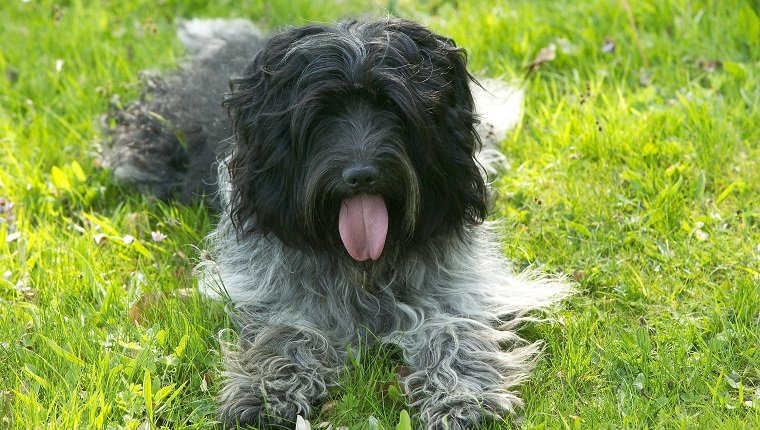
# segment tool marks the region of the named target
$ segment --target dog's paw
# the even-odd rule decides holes
[[[219,416],[224,428],[241,428],[272,429],[293,429],[298,415],[308,414],[308,406],[305,411],[304,406],[293,402],[285,402],[274,399],[264,399],[257,390],[228,386],[223,390],[219,414]]]
[[[292,429],[294,425],[288,420],[274,417],[267,413],[262,407],[257,408],[249,408],[242,411],[220,411],[220,419],[224,429],[248,428],[264,430],[262,429]]]
[[[220,419],[225,429],[244,428],[253,428],[261,430],[270,430],[293,429],[298,415],[289,413],[275,412],[269,407],[255,407],[242,410],[232,410],[224,406],[220,412]]]
[[[506,417],[513,414],[520,401],[508,393],[501,392],[497,393],[481,393],[479,400],[471,394],[460,393],[460,395],[450,394],[435,401],[427,402],[421,406],[420,417],[424,424],[424,428],[428,430],[459,430],[479,428],[488,423],[501,421]]]
[[[446,405],[434,406],[423,412],[423,420],[425,423],[424,427],[428,430],[462,430],[466,429],[479,428],[483,422],[482,410],[480,406],[475,404],[466,404],[468,405],[459,404],[453,409]]]

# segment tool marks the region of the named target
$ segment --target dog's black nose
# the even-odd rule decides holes
[[[342,176],[346,184],[353,189],[358,189],[372,187],[377,181],[379,173],[377,168],[372,165],[355,165],[345,169],[342,174]]]

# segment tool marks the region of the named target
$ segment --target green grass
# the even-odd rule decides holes
[[[472,69],[484,75],[523,79],[527,90],[525,118],[502,146],[512,165],[496,185],[500,194],[493,217],[504,221],[504,251],[520,267],[532,265],[576,279],[580,293],[555,312],[551,321],[527,327],[524,336],[546,340],[545,353],[532,380],[521,389],[527,402],[521,420],[498,428],[760,428],[760,4],[756,1],[629,1],[636,27],[632,26],[623,0],[563,1],[300,1],[201,2],[160,1],[63,2],[6,0],[0,6],[0,369],[0,428],[212,428],[220,370],[219,342],[229,325],[222,304],[203,300],[194,291],[192,268],[214,216],[204,208],[162,203],[117,186],[98,166],[99,118],[115,95],[127,101],[139,93],[138,70],[171,68],[183,52],[174,37],[174,16],[247,16],[268,28],[355,15],[385,15],[387,6],[452,37],[469,51]],[[404,406],[393,384],[396,362],[392,351],[373,351],[350,362],[343,386],[322,414],[337,424],[361,429],[371,416],[393,429]],[[556,45],[556,58],[528,75],[524,68],[548,45]],[[153,241],[151,231],[167,234],[165,241]]]

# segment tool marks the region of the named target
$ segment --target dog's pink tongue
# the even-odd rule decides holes
[[[373,195],[359,195],[345,199],[342,203],[339,215],[339,233],[345,247],[353,259],[360,261],[364,261],[368,259],[377,260],[382,253],[388,229],[388,215],[385,203],[381,197]]]

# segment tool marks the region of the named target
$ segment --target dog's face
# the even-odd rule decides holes
[[[295,247],[330,251],[335,255],[361,261],[396,257],[437,235],[458,233],[471,224],[482,222],[486,214],[486,189],[479,167],[473,157],[478,144],[465,53],[450,40],[434,34],[420,25],[398,19],[369,23],[346,21],[333,26],[316,25],[286,30],[268,40],[241,77],[233,81],[231,93],[226,100],[237,142],[228,165],[233,191],[230,213],[242,235],[254,231],[274,235],[285,243]]]

